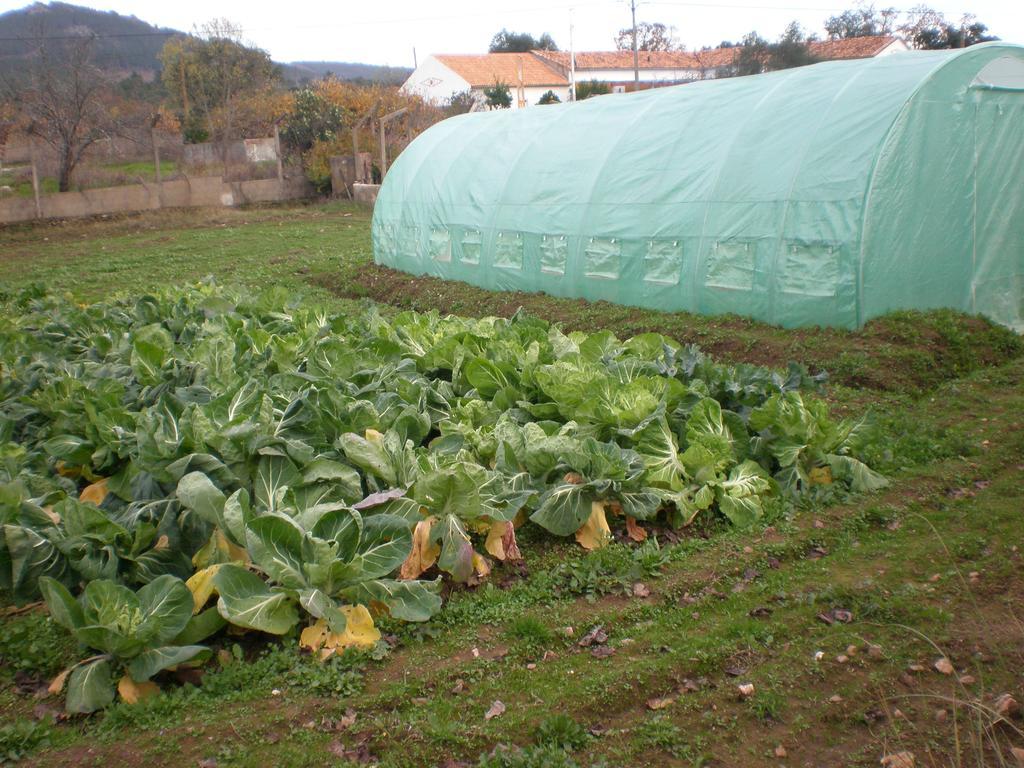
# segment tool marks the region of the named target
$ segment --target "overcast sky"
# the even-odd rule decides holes
[[[504,26],[512,30],[551,34],[562,49],[570,48],[570,22],[574,27],[575,50],[612,50],[615,32],[631,23],[628,0],[518,0],[394,0],[315,2],[309,0],[263,3],[244,0],[84,0],[78,4],[138,17],[150,23],[185,30],[214,17],[224,17],[242,26],[249,41],[269,51],[276,61],[317,60],[350,61],[412,67],[414,47],[420,60],[430,53],[484,53],[493,34]],[[689,49],[740,38],[752,29],[769,39],[775,39],[789,22],[796,19],[809,31],[823,36],[824,19],[854,5],[833,0],[654,0],[638,3],[637,21],[661,22],[676,27],[678,39]],[[1024,0],[973,0],[969,6],[955,0],[936,0],[928,3],[954,21],[969,11],[1005,41],[1024,43]],[[25,1],[0,0],[0,13],[25,6]],[[891,3],[901,10],[918,4],[920,0],[902,4]]]

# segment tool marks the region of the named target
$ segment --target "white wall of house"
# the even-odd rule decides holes
[[[910,50],[908,45],[903,40],[896,38],[883,49],[875,55],[876,57],[889,55]]]
[[[456,73],[443,64],[433,56],[428,56],[417,67],[401,87],[402,92],[418,95],[430,103],[440,105],[448,101],[454,93],[462,92],[470,88],[470,84]]]
[[[524,100],[527,102],[527,106],[532,106],[537,105],[541,97],[550,90],[554,92],[563,103],[569,100],[569,90],[568,86],[524,86],[523,91]],[[512,99],[512,109],[518,108],[519,91],[517,86],[513,84],[509,84],[510,92]],[[481,99],[486,99],[483,95],[483,88],[479,89],[481,95]]]
[[[634,81],[634,71],[630,69],[593,69],[576,67],[576,82],[583,82],[593,80],[612,83],[630,82]],[[679,82],[700,79],[700,72],[692,69],[648,69],[640,68],[639,73],[639,81],[644,82]]]

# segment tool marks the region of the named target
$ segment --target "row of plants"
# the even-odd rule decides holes
[[[54,619],[96,653],[54,680],[72,712],[94,711],[120,696],[128,702],[155,693],[154,675],[208,658],[206,640],[226,627],[282,635],[299,631],[301,644],[325,658],[348,647],[371,647],[381,639],[373,617],[425,622],[440,609],[442,577],[458,584],[483,582],[495,562],[522,559],[515,530],[530,524],[594,550],[609,542],[613,524],[641,542],[651,525],[685,527],[699,515],[720,516],[739,526],[760,519],[767,504],[790,503],[822,489],[873,490],[886,482],[859,459],[866,435],[861,423],[834,421],[815,392],[822,382],[795,364],[784,374],[753,366],[721,364],[653,332],[622,341],[610,333],[567,333],[535,317],[473,319],[409,313],[385,317],[374,309],[331,315],[276,290],[245,298],[206,284],[138,298],[83,305],[36,290],[6,298],[0,330],[0,587],[18,603],[44,598]]]

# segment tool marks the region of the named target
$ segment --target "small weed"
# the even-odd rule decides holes
[[[538,654],[548,647],[554,639],[554,633],[540,620],[532,616],[527,615],[516,618],[509,626],[506,631],[507,636],[523,651],[529,654]]]
[[[673,723],[668,717],[662,715],[651,718],[643,722],[633,731],[635,744],[641,749],[646,750],[651,749],[665,752],[675,757],[682,757],[689,749],[689,745],[681,728]]]
[[[582,748],[589,742],[590,737],[585,728],[568,715],[560,713],[546,718],[540,723],[535,732],[535,740],[538,746],[558,748],[567,751],[574,751]]]
[[[493,752],[481,756],[477,764],[478,768],[579,768],[578,763],[564,751],[555,747],[547,746],[540,746],[523,748],[509,747],[505,745],[498,745]]]
[[[74,660],[74,642],[71,636],[59,628],[46,613],[33,611],[29,613],[6,620],[0,633],[0,664],[14,670],[34,673],[49,678]]]
[[[49,744],[53,731],[53,726],[46,720],[36,722],[25,720],[17,720],[12,723],[0,726],[0,765],[5,765],[19,761],[35,750]]]
[[[762,721],[780,721],[787,697],[777,691],[769,689],[759,689],[750,701],[751,708],[757,718]]]

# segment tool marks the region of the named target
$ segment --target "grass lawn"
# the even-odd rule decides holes
[[[620,543],[587,555],[569,541],[525,533],[526,571],[496,568],[489,583],[452,592],[442,612],[427,625],[388,626],[395,646],[385,658],[319,664],[283,646],[240,637],[198,687],[183,686],[136,706],[117,704],[101,715],[50,724],[51,699],[34,698],[40,683],[79,656],[42,610],[7,610],[0,629],[0,759],[42,766],[281,766],[377,764],[383,766],[877,766],[882,757],[910,751],[919,766],[1015,766],[1010,747],[1024,747],[1020,715],[996,712],[1002,693],[1024,702],[1024,650],[1021,494],[1024,480],[1024,346],[1019,338],[980,319],[947,312],[901,313],[874,322],[860,332],[787,331],[736,318],[704,318],[534,296],[497,294],[383,270],[372,266],[368,211],[339,203],[220,211],[163,211],[135,216],[0,228],[0,292],[41,284],[83,302],[205,279],[255,290],[280,286],[334,310],[349,311],[375,299],[385,312],[412,307],[470,314],[511,314],[519,305],[576,329],[610,328],[623,338],[650,329],[702,346],[727,360],[783,366],[789,358],[832,373],[828,399],[838,413],[872,410],[885,437],[875,459],[893,482],[885,491],[836,503],[810,504],[746,530],[688,529],[655,552]],[[580,646],[582,636],[599,624],[609,636],[596,646]]]

